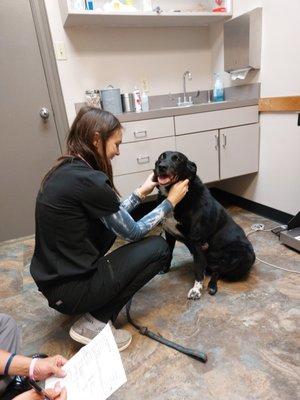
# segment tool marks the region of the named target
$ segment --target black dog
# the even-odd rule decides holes
[[[217,291],[217,282],[219,278],[235,281],[246,277],[255,260],[255,254],[252,246],[241,227],[235,223],[231,216],[225,210],[212,196],[209,191],[196,174],[197,170],[196,164],[192,162],[182,153],[173,151],[168,151],[161,154],[155,164],[154,178],[159,184],[159,196],[166,197],[172,185],[180,180],[189,179],[189,190],[181,202],[175,207],[173,215],[165,219],[163,226],[168,244],[172,253],[174,248],[176,240],[182,241],[193,255],[195,268],[195,284],[188,294],[188,299],[198,299],[201,295],[205,273],[211,276],[208,286],[209,293],[213,296]],[[163,272],[169,272],[169,268]]]

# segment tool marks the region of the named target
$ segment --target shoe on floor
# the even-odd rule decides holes
[[[2,400],[11,400],[15,398],[19,395],[31,389],[30,385],[27,382],[26,378],[24,378],[20,376],[15,376],[12,380],[8,385],[1,397]]]
[[[106,323],[100,321],[95,318],[90,314],[86,313],[73,324],[71,328],[69,333],[72,339],[80,343],[85,345],[89,343],[95,336],[97,336],[106,325]],[[110,321],[109,322],[110,326],[115,340],[118,347],[119,351],[125,350],[130,344],[132,339],[132,335],[128,331],[121,329],[116,329]]]

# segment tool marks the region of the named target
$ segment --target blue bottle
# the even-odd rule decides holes
[[[89,10],[93,10],[94,8],[94,4],[93,0],[87,0],[85,1],[86,5],[86,9]]]
[[[215,83],[213,91],[213,101],[216,102],[224,101],[224,90],[222,81],[219,74],[217,72],[215,75]]]

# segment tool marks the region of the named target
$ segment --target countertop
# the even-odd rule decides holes
[[[225,101],[221,102],[202,103],[196,104],[192,106],[186,107],[174,107],[168,108],[166,107],[158,109],[153,109],[147,112],[143,112],[137,113],[136,112],[119,114],[117,116],[121,123],[151,119],[185,115],[205,112],[221,110],[244,107],[249,106],[258,105],[258,98],[252,98],[248,99],[229,99]]]

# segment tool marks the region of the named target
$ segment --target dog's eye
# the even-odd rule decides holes
[[[175,154],[176,155],[172,155],[171,159],[173,159],[171,160],[175,162],[180,161],[180,157],[179,156]]]

